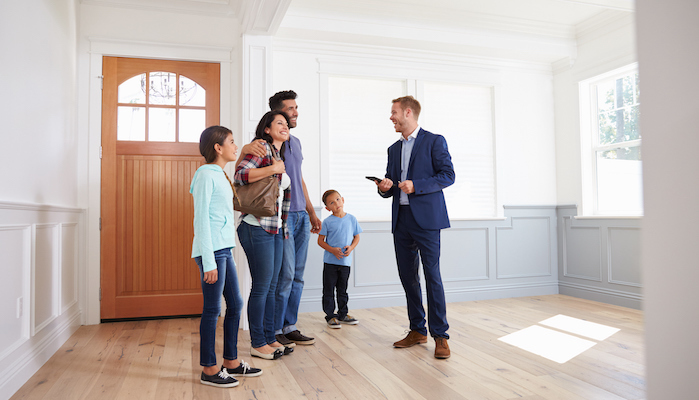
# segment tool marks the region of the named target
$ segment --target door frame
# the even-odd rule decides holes
[[[101,241],[100,232],[101,198],[101,167],[102,87],[101,73],[103,65],[102,60],[104,56],[146,58],[160,58],[176,60],[220,63],[221,72],[220,111],[220,123],[238,133],[242,129],[240,125],[231,126],[232,117],[233,71],[234,47],[195,46],[188,44],[124,41],[99,38],[89,38],[82,53],[88,56],[79,60],[79,70],[88,72],[79,75],[79,87],[87,88],[79,93],[79,113],[78,117],[80,134],[82,140],[80,154],[82,159],[87,159],[86,183],[80,191],[79,198],[87,198],[87,209],[85,258],[86,264],[80,279],[82,288],[80,297],[83,305],[82,324],[100,324]]]

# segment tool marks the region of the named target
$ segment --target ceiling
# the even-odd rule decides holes
[[[580,31],[633,15],[636,0],[309,0],[80,0],[83,4],[152,9],[163,11],[197,13],[225,16],[238,20],[244,33],[271,35],[280,40],[328,41],[373,46],[443,52],[515,59],[539,62],[552,62],[567,58],[575,58],[576,45]]]

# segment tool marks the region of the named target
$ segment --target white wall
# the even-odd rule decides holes
[[[699,292],[696,287],[699,280],[699,264],[697,256],[699,213],[699,183],[697,179],[699,138],[696,120],[699,109],[699,78],[696,73],[699,62],[699,47],[695,44],[699,34],[699,3],[691,1],[671,0],[660,2],[649,0],[638,0],[638,14],[639,71],[643,94],[641,109],[641,126],[643,138],[645,212],[642,235],[642,262],[644,278],[647,390],[648,400],[681,399],[696,398],[699,391],[699,382],[696,378],[699,345],[696,338],[699,327],[696,311],[699,304]]]
[[[78,137],[76,127],[77,104],[76,99],[77,80],[76,73],[76,9],[75,0],[58,0],[54,1],[28,0],[0,2],[0,81],[4,93],[0,97],[0,161],[0,201],[22,202],[68,206],[76,206],[78,202]]]
[[[314,206],[321,207],[320,196],[327,188],[321,187],[321,142],[328,133],[322,131],[320,104],[322,96],[320,72],[386,78],[431,80],[443,82],[452,79],[457,82],[494,86],[496,145],[498,213],[504,215],[502,205],[556,205],[556,157],[554,144],[553,93],[551,68],[549,64],[471,58],[466,55],[449,55],[354,45],[349,46],[345,43],[322,43],[274,38],[273,92],[292,89],[298,93],[299,124],[293,133],[301,139],[304,149],[304,175]],[[390,143],[398,138],[393,130],[386,130]],[[386,99],[386,119],[390,116],[391,99]],[[354,118],[361,118],[361,115],[348,115],[348,124]]]
[[[557,204],[576,204],[580,213],[583,199],[582,186],[580,121],[579,95],[578,82],[636,62],[636,48],[633,14],[623,16],[619,18],[614,14],[614,18],[610,19],[601,18],[587,23],[579,28],[578,49],[576,60],[565,60],[555,65],[554,86],[556,166]],[[569,61],[573,62],[571,68]]]
[[[77,127],[76,0],[24,0],[0,2],[0,87],[4,88],[0,101],[0,252],[2,257],[0,288],[0,398],[9,398],[70,336],[82,323],[84,242],[85,238],[84,210],[79,207],[79,188],[80,154]]]

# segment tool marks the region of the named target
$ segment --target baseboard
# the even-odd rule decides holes
[[[642,295],[633,293],[578,284],[566,282],[559,282],[559,293],[561,294],[614,305],[636,309],[642,309]]]
[[[47,333],[33,345],[28,348],[25,344],[8,356],[15,360],[2,371],[0,373],[0,399],[8,399],[28,381],[36,372],[40,368],[50,359],[81,325],[81,311],[77,308],[61,322],[57,323],[54,329]]]
[[[481,300],[489,300],[501,298],[508,298],[532,296],[558,294],[559,288],[558,282],[543,283],[483,286],[468,288],[445,289],[445,295],[448,303]],[[353,309],[376,308],[405,306],[406,302],[404,291],[400,291],[365,294],[356,294],[350,293],[349,307]],[[319,294],[315,296],[303,297],[298,312],[313,312],[322,311],[322,298]],[[426,305],[426,294],[423,289],[423,301]]]

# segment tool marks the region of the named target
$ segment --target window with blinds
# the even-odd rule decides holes
[[[409,93],[407,80],[378,79],[334,76],[328,79],[329,141],[329,176],[330,188],[338,190],[345,200],[345,210],[361,220],[386,220],[391,218],[391,201],[378,196],[375,184],[365,179],[365,175],[384,178],[387,162],[387,148],[400,137],[390,120],[391,100]],[[418,81],[413,81],[422,109],[418,122],[422,128],[446,138],[456,172],[456,183],[444,190],[450,218],[457,219],[495,216],[495,202],[494,137],[491,87]]]

